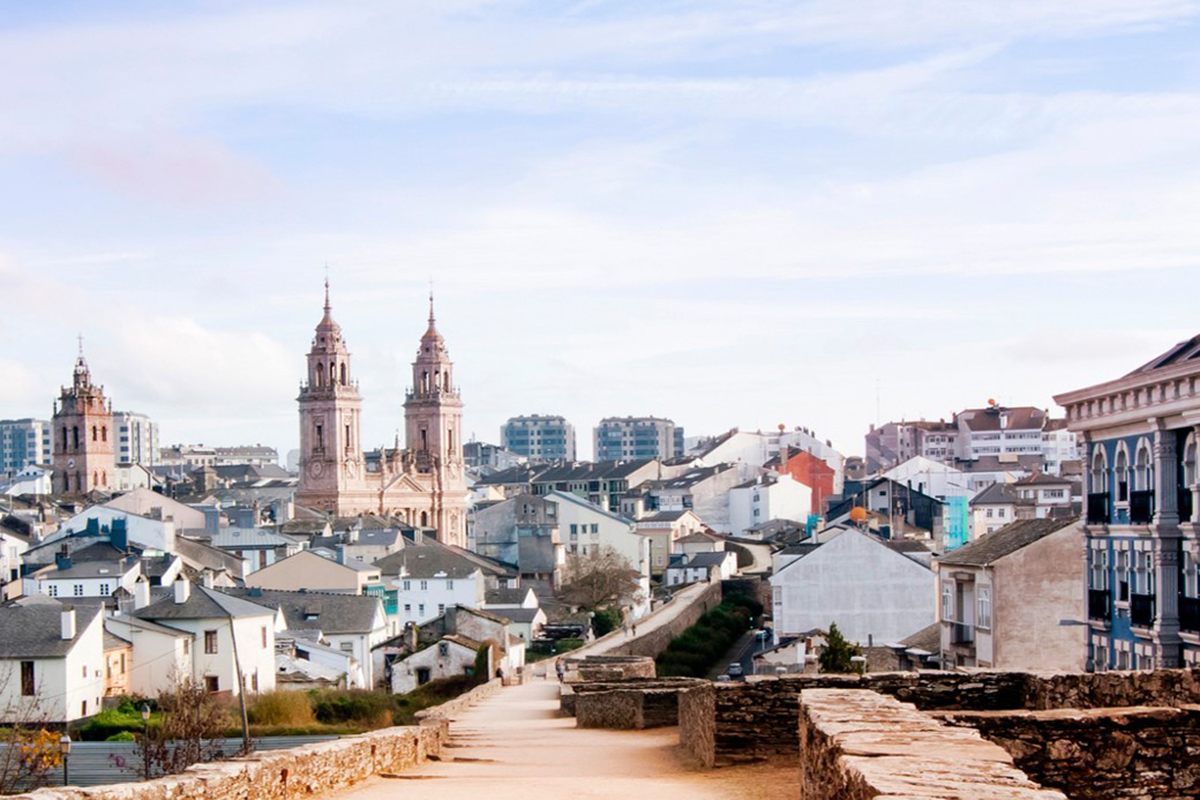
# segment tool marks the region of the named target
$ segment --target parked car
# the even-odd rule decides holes
[[[743,676],[743,669],[742,664],[735,662],[728,667],[727,674],[732,677]]]

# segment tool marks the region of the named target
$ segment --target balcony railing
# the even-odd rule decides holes
[[[1131,491],[1129,502],[1130,523],[1135,525],[1148,524],[1152,521],[1154,510],[1154,492],[1150,490]]]
[[[1111,594],[1109,590],[1091,589],[1088,594],[1088,605],[1089,619],[1098,620],[1109,620],[1111,617],[1110,600]]]
[[[974,643],[975,639],[973,626],[968,624],[955,622],[951,626],[951,643],[957,645],[969,645]]]
[[[1130,596],[1130,617],[1133,625],[1139,627],[1150,627],[1155,619],[1155,595],[1135,594]]]
[[[1179,517],[1181,522],[1187,522],[1192,521],[1193,507],[1193,495],[1191,489],[1187,487],[1181,487],[1178,496],[1178,507]]]
[[[1179,616],[1181,629],[1187,631],[1200,633],[1200,598],[1180,596],[1179,601]]]
[[[1108,524],[1110,521],[1110,516],[1109,493],[1105,492],[1099,493],[1090,493],[1087,497],[1087,522],[1091,524]]]

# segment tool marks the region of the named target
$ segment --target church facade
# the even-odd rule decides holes
[[[431,296],[428,329],[421,338],[412,370],[412,384],[404,399],[406,447],[387,448],[367,459],[360,439],[362,399],[351,368],[351,357],[338,324],[333,320],[327,283],[324,315],[317,326],[307,361],[307,375],[298,395],[300,426],[300,482],[294,501],[303,506],[343,516],[378,514],[398,518],[412,525],[437,529],[439,541],[465,547],[468,497],[462,451],[462,403],[444,339],[437,330]]]
[[[111,492],[116,488],[113,421],[111,403],[105,396],[103,386],[92,383],[90,371],[83,355],[81,338],[80,350],[74,369],[72,385],[61,389],[60,397],[54,405],[53,414],[54,462],[53,489],[56,493],[85,495],[94,491]]]

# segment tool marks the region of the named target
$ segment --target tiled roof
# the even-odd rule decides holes
[[[387,575],[399,575],[403,567],[407,577],[418,578],[432,578],[436,576],[454,579],[467,577],[482,569],[478,564],[440,544],[410,545],[375,562],[375,566]]]
[[[1078,518],[1073,516],[1065,519],[1039,519],[1019,520],[948,553],[941,557],[939,564],[947,566],[986,566],[1068,526],[1074,524]]]
[[[0,606],[0,659],[35,658],[50,658],[66,656],[85,630],[102,610],[100,606],[75,606],[76,620],[76,636],[69,641],[61,638],[61,613],[69,606],[47,597],[38,595],[25,598]]]
[[[230,617],[239,618],[261,616],[273,613],[273,609],[199,585],[193,585],[187,600],[182,603],[175,603],[173,591],[162,599],[134,612],[134,616],[141,619],[157,620],[188,619],[221,619]]]

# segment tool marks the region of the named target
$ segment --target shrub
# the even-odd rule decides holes
[[[135,734],[129,731],[121,731],[121,732],[108,737],[105,741],[116,742],[137,741],[137,737]]]
[[[103,710],[82,724],[78,729],[77,738],[83,741],[106,741],[123,732],[140,733],[144,730],[145,725],[140,712],[127,700],[118,707]]]
[[[818,658],[821,673],[842,673],[861,672],[851,659],[862,654],[858,646],[849,644],[840,631],[835,623],[831,623],[830,629],[826,638],[826,643]]]
[[[609,608],[595,612],[592,621],[593,628],[596,636],[601,637],[615,630],[620,626],[624,619],[624,615],[620,608]]]
[[[670,642],[667,649],[656,660],[657,673],[662,676],[704,677],[722,657],[751,626],[751,619],[761,612],[761,605],[742,594],[731,594],[717,607],[701,615],[695,623]]]
[[[256,725],[287,726],[300,727],[312,725],[316,721],[312,701],[307,693],[298,691],[276,690],[256,696],[249,704],[247,709],[249,722]]]
[[[313,712],[318,721],[328,724],[352,723],[371,729],[392,725],[392,695],[386,693],[363,690],[315,690],[310,693]]]
[[[583,639],[575,638],[564,638],[556,641],[555,646],[556,653],[565,653],[582,647],[585,643]]]

